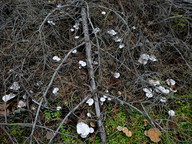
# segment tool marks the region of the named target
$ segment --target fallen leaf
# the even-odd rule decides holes
[[[155,128],[152,128],[147,131],[145,131],[145,135],[149,137],[151,141],[155,142],[159,142],[161,139],[158,137],[162,135],[159,129]]]

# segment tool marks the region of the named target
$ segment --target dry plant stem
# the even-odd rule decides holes
[[[72,52],[74,50],[85,44],[85,42],[83,42],[77,46],[69,51],[65,57],[63,58],[61,62],[58,66],[54,72],[54,73],[45,91],[43,95],[43,97],[45,101],[45,106],[47,103],[47,101],[46,96],[48,92],[48,91],[50,88],[56,76],[56,75],[60,69],[61,67],[65,62],[69,56]]]
[[[148,114],[145,108],[141,102],[141,105],[144,111],[145,115],[150,121],[154,128],[155,127],[156,127],[152,119]]]
[[[32,131],[30,135],[30,144],[32,144],[32,139],[35,129],[35,128],[39,114],[40,110],[43,100],[43,98],[42,98],[39,105],[37,110],[35,119],[32,129]]]
[[[53,135],[48,144],[50,144],[53,140],[59,131],[62,126],[71,114],[83,104],[87,99],[91,97],[91,95],[89,95],[85,98],[76,106],[68,113],[62,121],[58,128],[56,130],[53,134]]]
[[[82,8],[81,12],[83,28],[83,31],[86,44],[85,43],[86,48],[86,52],[87,64],[89,77],[90,79],[91,93],[94,97],[95,103],[95,107],[97,119],[97,122],[100,133],[101,138],[102,142],[102,143],[106,143],[106,135],[105,131],[104,126],[102,123],[100,109],[99,103],[98,96],[99,95],[95,94],[96,88],[96,83],[94,77],[94,72],[92,62],[93,64],[91,53],[92,55],[91,48],[91,44],[89,36],[88,27],[87,18],[86,9],[84,8]]]

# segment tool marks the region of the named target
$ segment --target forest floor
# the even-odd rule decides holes
[[[134,1],[130,0],[102,0],[94,1],[72,0],[55,1],[29,0],[1,0],[0,5],[0,102],[0,143],[4,144],[17,143],[55,143],[78,144],[82,143],[135,144],[155,143],[170,144],[179,143],[192,144],[192,139],[192,14],[192,2],[185,0],[181,1],[173,0],[140,0]]]

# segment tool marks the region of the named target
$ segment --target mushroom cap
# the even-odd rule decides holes
[[[147,134],[145,135],[149,137],[151,141],[155,142],[159,142],[161,139],[158,137],[162,135],[159,129],[155,128],[152,128],[147,131],[146,132],[145,134]]]
[[[90,129],[88,125],[83,122],[79,122],[76,127],[77,129],[77,133],[82,135],[80,136],[83,138],[84,138],[90,133]]]

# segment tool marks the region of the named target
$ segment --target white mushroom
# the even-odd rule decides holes
[[[112,30],[108,30],[107,33],[112,36],[116,35],[117,33],[115,30],[111,29]]]
[[[57,95],[59,90],[59,88],[54,88],[52,92],[54,95]]]
[[[57,56],[55,56],[54,55],[53,60],[58,62],[62,59]]]
[[[155,91],[158,93],[168,94],[170,91],[169,89],[165,89],[163,86],[159,86],[155,88]]]
[[[123,39],[117,36],[114,38],[115,43],[116,42],[121,42]]]
[[[26,107],[26,102],[22,100],[20,100],[17,105],[18,108],[21,108]]]
[[[160,101],[164,103],[167,102],[167,98],[166,97],[162,97],[161,96]]]
[[[89,98],[86,102],[89,106],[93,105],[94,101],[92,98]]]
[[[57,106],[56,110],[58,111],[61,110],[61,106]]]
[[[103,102],[107,99],[103,97],[100,97],[100,101]]]
[[[15,90],[19,90],[20,88],[19,83],[17,82],[13,82],[13,83],[10,88],[10,89]]]
[[[125,44],[120,44],[119,47],[121,49],[125,47]]]
[[[141,54],[138,60],[139,63],[145,65],[147,64],[149,57],[149,55],[147,54]]]
[[[168,112],[169,116],[173,117],[174,115],[175,117],[175,112],[173,110],[169,110]]]
[[[149,61],[150,60],[154,62],[158,60],[157,59],[155,55],[150,55],[149,57]]]
[[[119,72],[115,72],[114,75],[115,78],[119,78],[120,77],[120,73]]]
[[[153,92],[151,88],[143,88],[143,90],[146,94],[146,97],[150,98],[153,97]]]
[[[102,15],[106,15],[106,12],[104,11],[101,12]]]
[[[88,125],[83,122],[79,122],[76,127],[77,129],[77,133],[81,135],[82,138],[86,138],[89,133],[90,133],[90,129]]]
[[[150,81],[149,79],[149,84],[153,86],[155,86],[160,85],[160,81],[151,79]]]
[[[87,113],[87,117],[91,117],[91,113]]]
[[[2,97],[2,100],[5,102],[9,101],[9,100],[14,98],[16,95],[12,93],[9,94]]]
[[[174,86],[176,84],[175,80],[171,79],[167,79],[166,82],[169,86]]]
[[[73,54],[77,53],[77,50],[75,48],[72,52]]]
[[[83,67],[87,66],[86,65],[86,62],[81,60],[80,59],[79,64]]]

